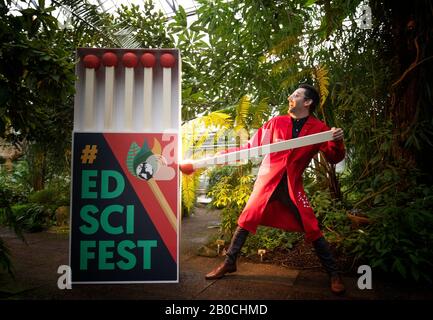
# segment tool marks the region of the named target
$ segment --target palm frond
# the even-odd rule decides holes
[[[296,73],[291,74],[285,79],[282,81],[280,85],[281,89],[286,89],[290,87],[292,87],[296,85],[303,80],[304,80],[310,76],[311,70],[310,68],[306,68],[298,72],[294,72]]]
[[[128,48],[137,48],[141,46],[135,39],[131,28],[127,27],[119,29],[119,27],[112,23],[110,23],[106,20],[111,20],[112,16],[105,10],[103,6],[97,6],[90,3],[86,0],[62,0],[64,1],[53,0],[53,3],[67,12],[75,19],[75,27],[81,27],[88,28],[99,35],[103,39],[108,42],[107,44],[113,47]]]
[[[231,126],[232,122],[229,115],[223,112],[215,111],[205,116],[198,118],[192,120],[186,123],[182,127],[182,145],[183,155],[189,157],[195,158],[198,157],[197,151],[204,143],[208,138],[210,133],[215,131],[218,136]]]
[[[329,94],[329,78],[328,74],[329,72],[326,66],[327,65],[319,65],[313,69],[313,75],[316,80],[318,84],[320,96],[320,110],[324,116],[324,112],[323,107]]]
[[[182,199],[183,205],[187,212],[187,214],[191,212],[195,204],[196,198],[196,193],[199,183],[199,174],[195,173],[191,175],[182,175]]]
[[[280,55],[285,52],[291,47],[295,46],[299,43],[299,39],[297,36],[289,35],[281,40],[279,43],[272,47],[269,51],[270,54],[276,55]]]
[[[258,104],[253,107],[252,114],[252,119],[251,126],[254,130],[260,128],[267,119],[269,116],[270,110],[269,105],[268,98],[263,98]]]
[[[273,64],[271,71],[272,74],[279,74],[287,70],[296,66],[299,61],[299,57],[297,55],[293,55],[291,56],[280,60]]]
[[[227,128],[231,126],[231,122],[230,115],[227,114],[223,112],[217,111],[216,111],[209,114],[198,119],[198,121],[201,121],[205,127],[209,128],[212,127],[216,127]]]
[[[244,95],[240,100],[236,108],[235,126],[234,127],[235,131],[246,128],[246,121],[250,111],[251,103],[250,98],[246,95]]]

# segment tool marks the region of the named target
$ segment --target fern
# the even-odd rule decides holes
[[[206,128],[215,127],[219,127],[226,128],[230,127],[231,123],[230,115],[227,114],[222,112],[216,111],[215,111],[206,116],[204,116],[198,119],[198,121],[203,123],[203,124]]]
[[[325,117],[323,107],[329,94],[329,79],[328,72],[329,72],[326,66],[327,65],[319,65],[313,69],[313,75],[317,82],[319,87],[320,99],[321,103],[320,104],[320,110],[323,116],[324,117]]]
[[[246,95],[240,99],[240,100],[236,108],[236,112],[235,125],[234,130],[237,131],[241,129],[245,129],[246,127],[246,121],[250,111],[251,103],[250,98]]]
[[[289,35],[282,40],[276,45],[269,50],[270,54],[279,55],[280,55],[285,52],[290,48],[299,44],[299,39],[297,36]]]
[[[281,89],[286,89],[290,87],[296,86],[302,80],[304,80],[308,78],[311,73],[311,69],[305,68],[307,69],[302,70],[302,71],[291,74],[291,75],[281,82],[281,86],[280,84]]]
[[[86,0],[67,0],[59,1],[53,0],[53,2],[70,15],[71,15],[76,26],[87,28],[97,33],[101,38],[106,40],[112,47],[129,48],[140,48],[140,43],[134,38],[134,29],[128,26],[118,30],[119,26],[117,26],[113,23],[107,23],[107,20],[112,18],[112,17],[103,6],[97,6]]]
[[[288,57],[278,61],[279,62],[275,62],[271,70],[271,74],[279,74],[284,72],[288,70],[292,67],[292,68],[298,64],[299,62],[299,58],[297,55],[293,55],[293,56]]]
[[[264,98],[256,105],[254,107],[252,111],[252,119],[251,126],[253,129],[257,129],[261,127],[263,125],[264,121],[268,119],[270,109],[269,107],[268,98]]]
[[[182,175],[182,199],[183,205],[188,215],[191,212],[195,204],[196,198],[196,191],[199,184],[199,174],[195,174],[191,175]]]
[[[209,136],[209,133],[219,128],[224,130],[218,130],[216,139],[226,131],[224,129],[231,127],[232,122],[229,115],[225,113],[217,111],[196,119],[189,121],[182,126],[182,149],[184,158],[186,157],[195,159],[206,156],[204,151],[200,150],[200,148],[205,142]],[[200,170],[195,172],[191,175],[182,175],[182,202],[187,214],[189,214],[195,205],[196,197],[196,193],[199,183],[199,177],[202,171]]]

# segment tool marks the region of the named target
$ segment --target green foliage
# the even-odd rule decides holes
[[[141,48],[167,48],[174,47],[173,43],[165,26],[165,17],[161,11],[156,11],[152,0],[147,0],[142,2],[143,7],[140,11],[140,6],[132,4],[128,6],[121,4],[119,9],[117,11],[117,15],[112,26],[116,26],[118,33],[123,34],[125,38],[130,40],[130,42],[123,42],[121,38],[118,35],[122,47],[129,47],[133,46]],[[131,39],[134,41],[131,43]]]
[[[346,247],[349,248],[349,252],[355,255],[355,259],[368,263],[372,268],[376,268],[385,272],[397,274],[406,279],[412,279],[416,281],[425,281],[432,282],[431,273],[433,265],[433,253],[431,249],[433,242],[433,235],[431,231],[433,227],[433,215],[431,211],[433,204],[433,188],[420,185],[408,193],[399,193],[395,194],[394,204],[390,203],[373,209],[368,212],[368,216],[372,220],[372,224],[347,235],[345,242]],[[404,205],[397,203],[404,200]]]
[[[302,235],[298,233],[290,232],[286,232],[282,230],[278,229],[260,226],[257,230],[257,233],[253,236],[248,237],[242,250],[243,253],[248,255],[251,254],[257,254],[257,249],[265,249],[271,251],[278,248],[279,249],[288,250],[292,249],[295,244],[302,239]]]
[[[16,190],[12,190],[6,187],[3,179],[0,179],[0,225],[9,226],[17,235],[20,239],[24,240],[21,226],[13,212],[11,208],[11,203],[17,200],[16,194]],[[11,254],[9,249],[3,239],[0,236],[0,270],[6,270],[11,277],[14,276],[13,272],[13,268],[11,260]]]
[[[41,189],[62,190],[59,199],[68,200],[70,157],[70,147],[74,86],[74,53],[76,47],[151,47],[174,46],[181,49],[183,78],[182,97],[183,151],[190,150],[197,159],[204,155],[196,150],[206,141],[209,131],[202,132],[200,127],[228,129],[236,126],[249,136],[251,129],[260,127],[270,116],[287,113],[287,95],[301,82],[314,83],[320,90],[323,99],[317,115],[329,125],[344,128],[347,153],[345,171],[340,175],[322,159],[317,159],[304,175],[306,190],[320,222],[344,251],[381,269],[421,281],[428,279],[428,269],[431,265],[431,201],[433,149],[433,119],[432,21],[430,1],[424,0],[405,6],[396,1],[369,1],[373,14],[373,28],[368,30],[358,28],[355,21],[360,0],[317,1],[309,0],[279,1],[198,1],[197,20],[191,23],[182,7],[169,22],[147,0],[142,11],[136,6],[122,6],[115,17],[82,0],[52,1],[52,6],[46,6],[44,1],[19,2],[24,8],[11,11],[11,1],[0,1],[0,135],[15,143],[30,142],[25,159],[16,164],[13,173],[0,173],[0,193],[6,199],[0,207],[4,221],[14,221],[11,204],[26,203],[31,192]],[[253,181],[249,166],[215,170],[211,177],[210,192],[213,196],[213,205],[223,208],[223,231],[232,231],[250,193]],[[183,178],[183,210],[190,213],[195,202],[198,174]],[[273,247],[279,238],[282,246],[287,238],[266,228],[250,247]],[[18,209],[23,220],[42,225],[48,209],[36,206]],[[353,208],[361,210],[372,220],[370,226],[354,229],[345,213]],[[52,7],[70,8],[71,28],[59,29]],[[8,268],[6,252],[0,242],[0,263]],[[416,27],[409,30],[407,21],[415,21]],[[190,121],[200,115],[200,120]]]
[[[56,205],[58,201],[58,194],[59,196],[58,190],[50,189],[45,189],[43,190],[37,191],[30,194],[28,199],[30,203],[32,203],[44,205]]]
[[[208,174],[208,179],[207,192],[209,192],[213,189],[215,185],[219,183],[223,177],[229,177],[236,173],[237,168],[233,166],[222,166],[220,167],[215,167],[208,171],[207,176]]]
[[[8,171],[4,169],[0,170],[0,191],[7,193],[7,198],[8,203],[15,203],[26,202],[29,195],[31,191],[31,182],[29,181],[28,166],[27,161],[17,161],[15,164],[12,172],[8,172]]]
[[[46,189],[44,190],[36,191],[29,196],[29,201],[32,203],[45,204],[52,203],[53,199],[55,199],[56,193],[54,190],[50,190]]]
[[[221,222],[221,231],[225,234],[231,234],[237,226],[237,220],[242,210],[246,204],[251,193],[254,180],[252,175],[243,175],[241,171],[246,169],[241,166],[229,176],[222,176],[216,184],[212,187],[208,193],[208,196],[212,198],[212,205],[218,208],[223,208],[221,214],[222,217]]]
[[[69,99],[74,92],[74,83],[75,79],[71,53],[62,46],[63,42],[57,40],[58,27],[56,19],[51,16],[52,7],[46,8],[42,6],[20,10],[18,14],[11,15],[8,8],[1,4],[2,13],[0,20],[0,135],[6,135],[11,139],[19,140],[25,137],[49,142],[53,144],[62,143],[70,133],[67,124],[72,124],[72,105]],[[57,125],[61,123],[63,128]]]
[[[8,272],[10,274],[9,275],[13,276],[13,270],[11,260],[11,254],[9,249],[2,238],[0,238],[0,270],[4,270]]]
[[[37,204],[19,204],[11,207],[13,214],[16,218],[17,222],[23,230],[30,232],[39,232],[50,226],[52,223],[52,217],[54,213],[53,207],[45,205]]]
[[[182,216],[186,216],[190,215],[193,211],[194,207],[196,203],[196,199],[197,195],[196,195],[199,184],[199,179],[200,175],[199,173],[195,173],[191,175],[182,175]]]
[[[214,139],[217,141],[219,137],[231,124],[230,116],[222,112],[213,112],[209,114],[184,123],[182,127],[182,144],[183,158],[188,158],[193,159],[203,157],[204,153],[201,148],[208,138],[211,130],[220,129],[215,135]],[[199,177],[203,170],[198,170],[190,175],[182,175],[182,213],[185,217],[191,213],[196,202],[196,195],[199,184]]]

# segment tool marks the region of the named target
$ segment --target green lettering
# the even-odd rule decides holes
[[[101,225],[104,231],[108,233],[113,235],[117,235],[123,233],[123,227],[121,226],[114,227],[109,223],[109,219],[110,215],[114,212],[122,213],[123,211],[123,206],[119,205],[111,205],[109,206],[108,206],[102,211],[101,216]]]
[[[94,241],[81,241],[80,244],[80,270],[87,270],[88,266],[88,260],[90,259],[94,259],[95,257],[95,252],[89,252],[88,248],[95,248],[96,246],[96,242]]]
[[[123,177],[119,172],[112,170],[102,170],[101,175],[101,198],[104,199],[109,199],[117,197],[124,191],[125,186],[125,182]],[[110,191],[108,190],[109,188],[109,182],[110,178],[114,178],[116,182],[116,186],[115,186],[114,190]]]
[[[126,259],[118,262],[117,261],[117,265],[120,269],[125,270],[129,270],[135,267],[136,263],[136,258],[134,254],[129,251],[125,250],[128,248],[129,249],[133,249],[136,247],[133,241],[129,240],[122,240],[118,245],[118,253],[122,258]]]
[[[96,181],[91,181],[90,178],[92,177],[96,177],[97,175],[97,170],[82,170],[82,186],[81,195],[82,199],[96,199],[97,197],[97,192],[92,192],[91,193],[90,188],[95,188],[96,186]]]
[[[137,247],[139,247],[143,248],[143,268],[144,270],[149,269],[151,269],[151,248],[157,247],[157,241],[155,240],[140,240],[138,241],[137,242]]]
[[[126,223],[126,233],[129,234],[133,234],[134,232],[134,206],[132,205],[128,205],[126,208],[126,216],[127,214]]]
[[[107,262],[107,259],[113,258],[114,254],[112,251],[108,251],[107,249],[109,248],[113,248],[114,246],[114,241],[110,240],[111,241],[100,241],[99,244],[99,270],[114,270],[114,263],[110,262],[111,263]]]
[[[90,225],[91,226],[84,225],[80,225],[79,230],[84,234],[89,235],[94,234],[98,230],[99,226],[98,220],[90,214],[92,213],[94,214],[98,212],[98,210],[96,206],[92,205],[86,205],[81,208],[80,212],[80,216],[82,220]]]

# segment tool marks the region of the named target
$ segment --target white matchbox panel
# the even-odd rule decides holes
[[[181,67],[180,53],[178,49],[113,49],[79,48],[77,52],[76,74],[78,78],[76,82],[76,91],[74,109],[74,132],[81,132],[178,132],[180,121],[180,102],[181,88],[180,83],[181,77],[180,73]],[[117,57],[118,62],[114,69],[114,82],[112,95],[113,99],[112,126],[108,127],[104,126],[106,93],[106,68],[102,62],[102,55],[107,52],[113,52]],[[132,121],[131,128],[125,128],[125,78],[126,68],[122,62],[123,55],[129,52],[136,54],[139,62],[133,70]],[[93,120],[86,119],[85,103],[86,69],[82,61],[86,55],[94,55],[100,58],[100,66],[95,71],[95,77],[93,89]],[[170,101],[170,120],[167,124],[163,106],[164,102],[163,78],[164,70],[160,62],[160,56],[165,53],[171,53],[177,61],[171,69],[171,75],[169,91]],[[156,59],[155,65],[152,69],[152,86],[151,117],[145,114],[144,108],[145,100],[144,80],[145,76],[145,68],[140,61],[140,57],[145,53],[152,53]]]

